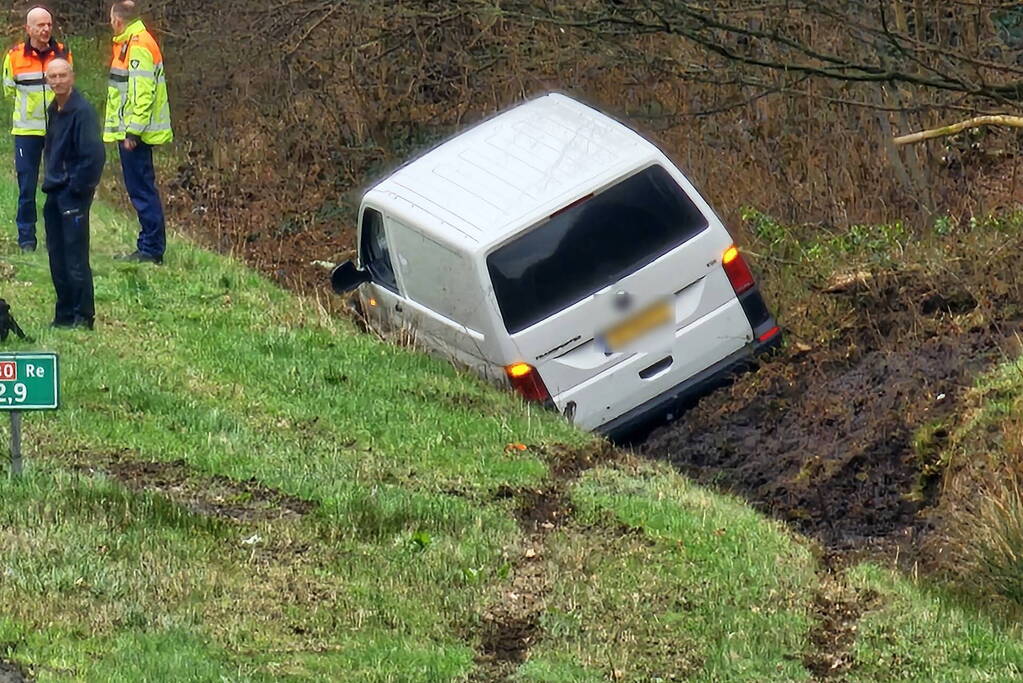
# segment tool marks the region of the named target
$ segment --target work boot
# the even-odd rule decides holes
[[[162,257],[155,256],[136,250],[135,252],[128,254],[116,257],[117,260],[129,262],[141,263],[146,262],[161,265],[163,261]]]

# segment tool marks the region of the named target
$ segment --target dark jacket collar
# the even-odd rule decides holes
[[[73,88],[69,98],[65,105],[61,110],[58,106],[57,100],[55,99],[50,103],[49,108],[53,114],[54,113],[69,114],[81,107],[83,101],[82,97],[77,88]]]
[[[26,38],[24,44],[24,52],[25,56],[30,56],[34,53],[43,56],[51,52],[59,54],[61,51],[57,42],[52,35],[46,48],[42,51],[38,50],[32,46],[30,37],[26,35]]]

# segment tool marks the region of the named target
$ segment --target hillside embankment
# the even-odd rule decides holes
[[[3,289],[36,343],[12,342],[11,349],[45,348],[61,354],[63,408],[25,418],[26,476],[0,481],[0,673],[14,680],[375,680],[591,681],[596,680],[968,680],[978,674],[997,680],[1018,679],[1023,653],[1017,626],[949,598],[931,584],[869,563],[820,562],[808,540],[729,497],[717,496],[662,463],[623,454],[443,363],[378,341],[237,263],[180,240],[162,268],[113,260],[136,230],[133,217],[101,200],[93,206],[93,260],[99,316],[96,332],[47,329],[52,298],[45,258],[19,252],[12,233],[0,233]],[[861,251],[787,235],[775,252],[795,262],[784,246],[814,254],[800,269],[821,273],[839,251],[852,263],[874,253],[878,277],[894,264],[878,255],[900,253],[900,232],[892,230],[890,241]],[[787,307],[793,340],[825,353],[859,337],[855,329],[810,335],[820,325]],[[805,297],[827,319],[844,319],[853,291],[829,293],[826,277],[818,294]],[[985,299],[978,290],[972,318],[949,312],[919,322],[984,326]],[[0,179],[0,208],[12,208],[17,193],[10,178]],[[756,383],[770,368],[741,380]]]
[[[694,179],[751,254],[790,340],[785,351],[649,438],[641,451],[673,463],[694,478],[734,492],[819,540],[828,551],[869,550],[912,562],[947,558],[944,539],[959,534],[952,511],[994,475],[963,474],[952,454],[973,424],[985,371],[1018,355],[1020,288],[1012,265],[1018,239],[1012,209],[1023,197],[1018,180],[1019,140],[1006,132],[895,151],[886,142],[896,130],[919,129],[958,113],[958,102],[908,86],[880,90],[869,84],[761,80],[756,88],[736,70],[734,79],[709,79],[699,69],[679,78],[658,55],[673,55],[674,62],[722,66],[703,49],[662,35],[620,35],[611,41],[573,25],[514,10],[521,3],[398,3],[228,0],[217,3],[152,1],[150,14],[167,48],[178,139],[173,171],[165,175],[168,203],[182,226],[201,243],[237,254],[279,282],[306,293],[326,290],[326,271],[313,261],[338,261],[351,254],[359,195],[373,180],[450,134],[533,94],[564,90],[618,117],[656,141]],[[102,22],[102,2],[66,8],[68,28]],[[822,23],[814,34],[838,47],[854,40],[840,23]]]
[[[664,464],[629,456],[437,360],[379,341],[239,264],[180,240],[162,268],[113,259],[136,230],[133,216],[100,200],[93,206],[93,260],[99,316],[95,333],[47,328],[52,297],[45,257],[20,253],[11,233],[0,234],[3,290],[36,343],[14,342],[10,349],[46,348],[61,354],[62,409],[25,419],[26,476],[0,479],[0,666],[16,680],[409,680],[642,681],[652,679],[799,680],[852,673],[868,680],[898,661],[904,670],[931,675],[978,670],[1002,680],[1019,673],[1020,646],[1017,634],[976,610],[966,610],[889,571],[866,568],[833,577],[820,568],[806,539],[735,500],[699,487]],[[13,206],[16,194],[11,178],[0,178],[0,208]]]

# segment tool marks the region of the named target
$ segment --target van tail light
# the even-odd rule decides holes
[[[514,389],[527,401],[544,402],[550,399],[550,394],[539,375],[538,371],[531,365],[524,363],[516,363],[505,368],[508,377]]]
[[[750,289],[755,285],[755,281],[749,268],[737,247],[733,245],[723,254],[722,263],[725,272],[736,294],[740,294]]]

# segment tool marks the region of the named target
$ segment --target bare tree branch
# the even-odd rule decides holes
[[[1023,128],[1023,117],[1003,115],[977,117],[939,128],[925,130],[914,133],[893,138],[893,142],[898,145],[905,145],[935,138],[954,135],[964,130],[986,126],[1002,126],[1018,128]]]

